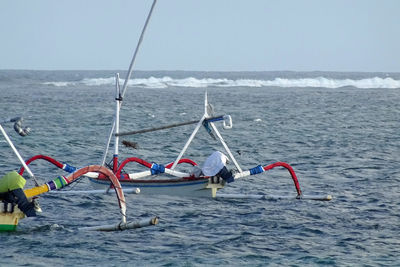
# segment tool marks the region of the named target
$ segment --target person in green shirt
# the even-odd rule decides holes
[[[12,171],[3,176],[0,180],[0,198],[3,202],[17,204],[19,209],[28,217],[32,217],[36,216],[35,206],[34,203],[29,201],[25,195],[23,188],[25,186],[26,180],[20,175],[16,171]]]

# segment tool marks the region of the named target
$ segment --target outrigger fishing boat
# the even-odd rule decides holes
[[[299,198],[303,197],[297,177],[293,169],[289,164],[282,162],[278,162],[265,166],[259,165],[253,168],[247,170],[243,170],[235,158],[232,152],[226,143],[216,125],[217,121],[222,121],[224,129],[232,129],[232,119],[230,115],[225,115],[215,116],[212,106],[208,102],[208,97],[206,91],[204,103],[204,113],[200,120],[173,124],[154,128],[128,132],[119,132],[119,110],[120,104],[116,104],[116,125],[114,135],[115,150],[111,167],[123,187],[128,188],[132,187],[136,188],[140,188],[142,194],[167,194],[191,196],[206,196],[217,197],[217,191],[223,188],[226,184],[245,177],[262,173],[276,167],[282,167],[287,169],[294,183],[297,194],[293,197]],[[135,157],[131,157],[126,159],[119,165],[118,151],[119,137],[124,136],[162,130],[195,123],[197,124],[189,138],[182,149],[173,162],[166,164],[151,163],[142,159]],[[228,156],[219,151],[214,151],[200,167],[194,160],[183,157],[188,148],[198,132],[203,126],[211,136],[219,141]],[[88,174],[91,175],[90,181],[97,187],[101,187],[110,186],[108,181],[100,174]],[[127,163],[137,163],[143,165],[148,170],[132,173],[124,173],[123,170]],[[176,167],[184,163],[189,166],[186,171],[178,171]],[[227,170],[226,165],[228,161],[232,162],[235,166],[235,170]],[[313,199],[328,199],[324,196],[322,197],[313,197]],[[118,103],[122,98],[116,97]],[[119,95],[118,86],[117,84],[117,95]]]
[[[126,212],[127,208],[124,193],[120,184],[113,172],[104,166],[94,165],[90,165],[76,170],[67,176],[59,176],[55,179],[41,185],[36,178],[25,162],[2,126],[2,124],[9,122],[14,122],[14,128],[20,136],[24,136],[28,135],[30,131],[30,127],[22,128],[22,117],[16,117],[18,118],[8,119],[0,123],[0,130],[9,145],[31,178],[34,182],[36,186],[32,188],[23,190],[23,197],[27,202],[31,202],[33,198],[36,198],[40,195],[54,190],[58,190],[67,186],[79,179],[88,173],[100,173],[110,181],[117,197],[121,217],[121,221],[115,224],[111,225],[92,226],[79,228],[79,230],[91,230],[108,231],[132,229],[150,225],[154,225],[158,223],[157,217],[136,222],[127,222],[127,217]],[[0,195],[0,231],[15,231],[20,220],[26,217],[25,213],[21,211],[19,201],[17,206],[13,199],[10,203],[9,198],[4,199],[1,197],[16,189],[9,185],[13,183],[11,179],[18,179],[22,183],[17,186],[21,188],[25,186],[25,179],[15,171],[11,171],[0,179],[1,188]],[[35,201],[35,212],[43,212],[37,202]],[[3,180],[7,182],[2,183]]]
[[[232,129],[232,119],[230,115],[214,116],[212,107],[208,102],[207,92],[205,93],[204,108],[204,113],[200,120],[173,124],[154,128],[128,132],[119,132],[119,113],[121,100],[117,74],[116,121],[116,127],[113,131],[114,141],[114,152],[112,163],[108,166],[124,189],[134,189],[139,188],[141,194],[173,195],[178,196],[191,196],[228,197],[228,195],[216,193],[228,184],[246,177],[263,173],[277,167],[286,168],[295,186],[296,194],[292,196],[268,196],[262,195],[256,196],[252,195],[247,197],[257,198],[287,198],[321,200],[331,200],[331,195],[321,195],[307,196],[303,195],[295,170],[286,162],[276,162],[265,166],[259,165],[244,171],[235,158],[232,152],[224,140],[216,125],[217,122],[222,121],[224,129]],[[189,138],[180,152],[173,162],[166,164],[151,163],[137,157],[128,157],[119,164],[119,137],[124,136],[151,132],[197,123],[197,124]],[[200,167],[193,159],[183,158],[184,154],[199,131],[202,127],[221,143],[227,155],[219,151],[214,151]],[[85,173],[96,189],[108,190],[114,186],[104,173],[90,172]],[[71,173],[75,173],[77,168],[66,163],[62,163],[48,156],[37,155],[27,160],[26,165],[40,159],[48,161],[57,167]],[[128,173],[123,170],[130,163],[136,163],[142,165],[146,170],[138,172]],[[177,170],[177,166],[184,164],[189,166],[186,171]],[[236,167],[232,170],[227,170],[226,165],[229,160]],[[24,173],[24,167],[20,167],[20,174]],[[103,154],[107,155],[108,146]],[[239,197],[246,197],[242,195],[235,195]]]
[[[331,195],[313,196],[303,196],[298,179],[293,168],[288,163],[278,162],[267,165],[258,165],[250,169],[243,170],[236,160],[216,126],[217,122],[222,121],[225,129],[232,129],[232,118],[228,115],[215,116],[212,107],[208,102],[207,91],[205,94],[204,113],[200,120],[180,123],[153,128],[124,133],[120,133],[119,122],[119,116],[122,103],[133,69],[134,62],[156,2],[154,0],[144,26],[126,76],[122,89],[120,89],[119,74],[116,75],[116,105],[115,116],[106,144],[101,166],[106,166],[106,160],[112,137],[114,136],[114,152],[112,163],[108,166],[121,184],[123,188],[139,188],[142,194],[162,194],[192,196],[208,196],[215,197],[228,195],[217,194],[218,190],[222,189],[226,184],[249,176],[263,173],[277,167],[281,167],[287,169],[295,186],[296,194],[292,196],[278,196],[252,195],[251,197],[261,198],[270,197],[322,200],[331,200]],[[189,138],[180,152],[171,163],[165,164],[154,163],[135,157],[128,157],[119,164],[119,137],[121,136],[144,133],[176,127],[190,124],[197,124]],[[183,158],[186,151],[199,130],[203,125],[211,136],[220,141],[227,155],[217,151],[211,154],[201,167],[191,159]],[[95,188],[109,188],[114,187],[103,173],[86,173]],[[48,156],[38,155],[28,159],[27,164],[39,159],[45,160],[70,173],[74,173],[77,168],[66,163],[62,163]],[[124,167],[128,164],[136,163],[143,165],[147,170],[131,173],[124,172]],[[234,164],[234,169],[228,171],[225,165],[228,160]],[[184,171],[178,170],[177,165],[189,165],[190,169]],[[20,174],[24,173],[24,167],[20,167]]]

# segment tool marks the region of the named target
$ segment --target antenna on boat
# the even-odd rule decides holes
[[[139,39],[133,56],[129,67],[128,72],[123,85],[121,94],[122,98],[124,97],[128,84],[130,78],[133,70],[133,66],[138,52],[145,33],[147,26],[149,22],[157,0],[154,0],[150,10],[143,28]],[[111,140],[116,124],[117,118],[115,117],[110,131],[108,137],[106,144],[106,147],[104,152],[102,161],[101,165],[105,165],[106,158]],[[121,102],[120,104],[119,109],[121,106]]]
[[[23,159],[9,137],[0,123],[0,130],[2,133],[7,142],[12,149],[19,160],[23,166],[27,171],[30,177],[33,179],[36,186],[40,186],[36,178]],[[22,124],[23,118],[19,117],[11,119],[8,119],[2,122],[3,123],[11,122],[15,122],[14,127],[15,130],[19,135],[24,136],[28,135],[30,131],[29,127],[22,128]]]
[[[116,78],[115,76],[116,82],[116,94],[115,98],[116,102],[116,107],[115,126],[115,132],[119,134],[119,124],[120,106],[121,108],[123,98],[121,94],[119,79],[119,73],[116,73]],[[118,167],[118,163],[119,145],[119,138],[117,135],[115,138],[114,150],[113,163],[113,171],[116,172]]]
[[[204,112],[206,116],[209,116],[208,111],[209,113],[208,104],[208,93],[206,89],[205,91],[205,98],[204,102],[205,110]]]

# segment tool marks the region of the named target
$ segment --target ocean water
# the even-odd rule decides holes
[[[41,217],[21,219],[17,232],[0,234],[1,266],[216,266],[400,266],[400,73],[268,72],[178,72],[136,72],[130,81],[121,112],[121,131],[135,130],[202,118],[205,89],[217,114],[231,114],[234,128],[220,131],[243,169],[283,161],[293,165],[304,194],[332,194],[333,200],[328,202],[287,200],[217,199],[162,196],[127,195],[128,221],[159,216],[160,222],[155,226],[120,232],[81,232],[78,227],[116,223],[120,219],[115,195],[71,195],[47,194],[39,198],[43,211]],[[21,138],[13,131],[11,123],[3,125],[23,157],[27,159],[34,155],[43,154],[78,167],[100,163],[114,114],[114,71],[12,71],[0,70],[1,121],[9,117],[24,116],[24,125],[32,128],[31,135]],[[175,159],[195,126],[191,125],[168,130],[121,138],[138,143],[139,148],[134,150],[120,146],[120,157],[136,156],[151,162],[168,163]],[[295,189],[288,173],[280,168],[228,184],[221,193],[295,195]],[[209,137],[205,131],[201,131],[185,155],[200,164],[215,150],[222,150],[220,144]],[[3,138],[0,142],[0,169],[3,174],[21,166]],[[65,173],[44,161],[36,161],[30,167],[42,183]],[[92,188],[86,179],[70,185],[75,190],[84,190]],[[133,165],[131,170],[144,170],[142,166]],[[27,188],[33,184],[28,178]]]

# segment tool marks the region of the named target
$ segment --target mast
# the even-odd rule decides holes
[[[149,22],[157,0],[154,0],[150,10],[143,28],[139,39],[133,56],[129,67],[128,72],[123,85],[121,97],[123,98],[125,94],[128,84],[128,82],[130,78],[133,71],[133,69],[134,63],[144,36],[147,26]],[[104,165],[105,163],[109,147],[111,140],[112,135],[113,135],[116,124],[116,120],[117,118],[115,117],[107,139],[106,145],[101,165]],[[118,107],[121,107],[122,102],[118,105],[121,105]]]

